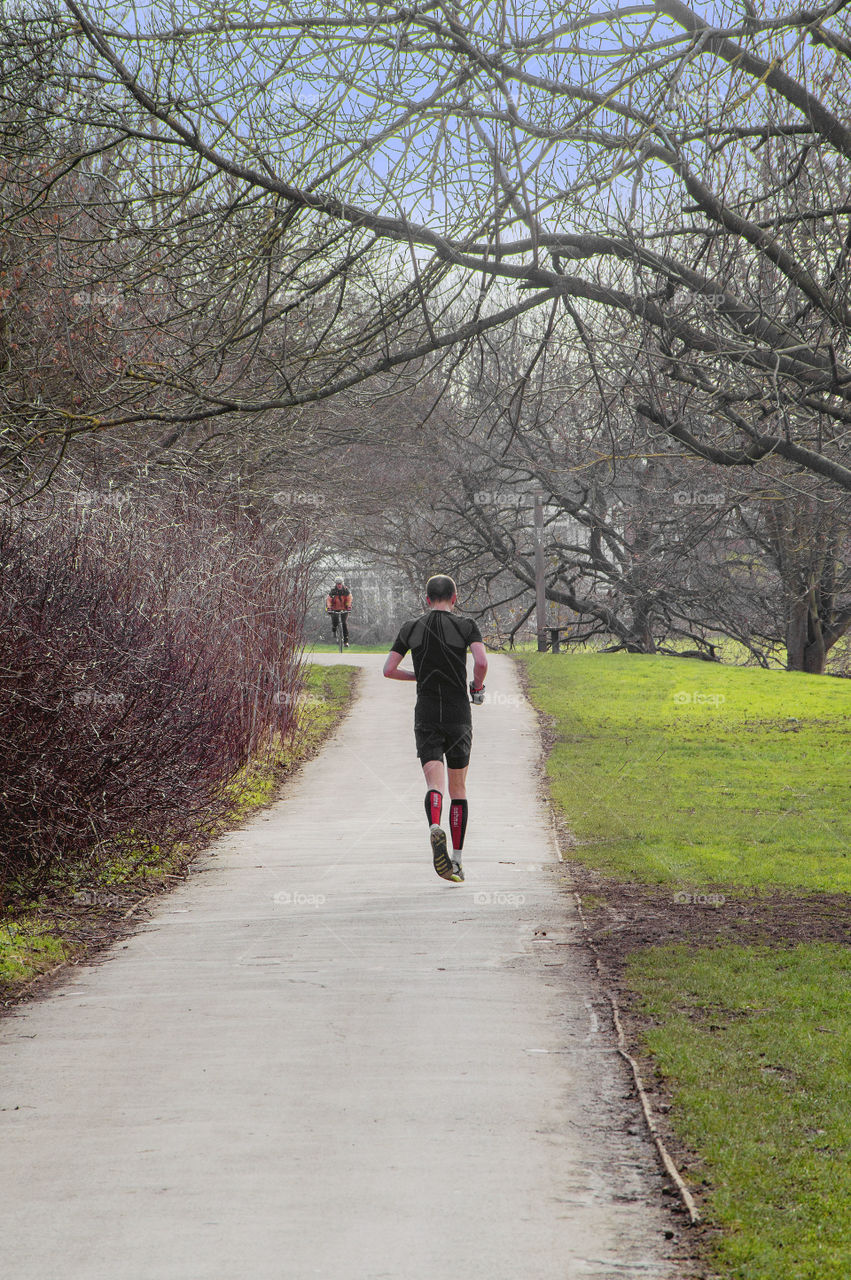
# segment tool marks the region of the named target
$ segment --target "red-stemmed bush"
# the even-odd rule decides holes
[[[118,847],[143,849],[207,831],[228,807],[227,782],[247,761],[296,728],[307,579],[303,530],[268,524],[236,502],[204,490],[159,486],[147,495],[134,489],[66,492],[54,488],[34,502],[0,512],[0,743],[0,892],[10,899],[37,891],[58,869],[107,857]]]

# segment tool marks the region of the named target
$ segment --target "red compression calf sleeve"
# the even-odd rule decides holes
[[[463,848],[464,838],[467,825],[468,813],[468,803],[466,799],[452,799],[450,809],[450,828],[453,848],[457,853]]]
[[[435,789],[431,789],[426,793],[425,800],[425,807],[426,815],[430,825],[439,825],[441,820],[443,796],[441,792]]]

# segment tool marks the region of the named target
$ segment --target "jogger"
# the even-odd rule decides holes
[[[466,778],[472,743],[471,701],[481,703],[488,663],[479,627],[473,620],[455,616],[452,611],[458,597],[454,581],[446,575],[435,575],[425,585],[429,612],[403,624],[384,664],[386,678],[418,682],[414,725],[416,745],[427,785],[425,805],[435,870],[444,879],[461,882],[464,878],[460,855],[463,849],[468,813]],[[449,826],[452,848],[451,856],[441,820],[446,785],[450,797]],[[467,648],[474,657],[473,681],[467,685]],[[410,649],[414,672],[400,668],[401,661]]]

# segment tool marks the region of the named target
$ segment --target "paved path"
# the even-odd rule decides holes
[[[201,871],[161,903],[137,934],[43,1000],[0,1022],[0,1259],[9,1280],[573,1280],[674,1279],[678,1271],[666,1258],[660,1182],[610,1031],[535,788],[536,727],[508,659],[495,659],[488,683],[492,704],[477,709],[465,885],[439,881],[431,868],[420,775],[411,734],[413,687],[381,680],[379,655],[348,659],[363,665],[361,698],[341,730],[272,808],[216,844]]]

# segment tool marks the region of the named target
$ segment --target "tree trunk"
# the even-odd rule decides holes
[[[811,590],[805,598],[792,601],[786,638],[787,656],[787,669],[814,674],[824,674],[828,648],[821,620],[816,606],[815,593]]]
[[[626,646],[629,652],[652,654],[657,652],[657,646],[653,632],[652,619],[651,613],[640,605],[633,612],[631,633]]]

